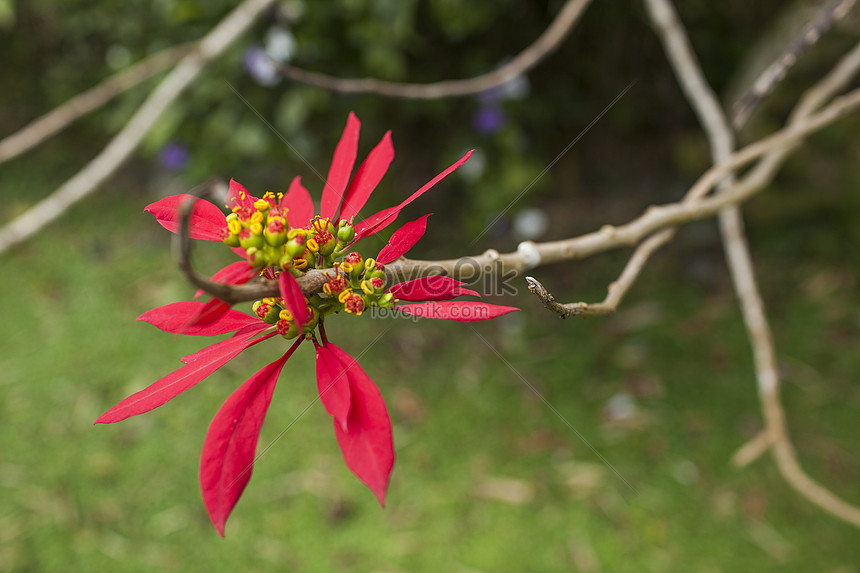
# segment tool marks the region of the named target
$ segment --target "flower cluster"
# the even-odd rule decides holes
[[[359,240],[378,233],[394,221],[402,209],[466,162],[471,151],[399,204],[362,219],[358,214],[388,169],[394,154],[389,132],[353,174],[360,124],[352,113],[338,145],[323,190],[319,215],[314,213],[313,201],[298,177],[292,181],[286,193],[266,193],[258,199],[235,181],[230,182],[226,217],[212,202],[196,201],[189,220],[191,238],[223,242],[242,258],[213,274],[213,281],[236,285],[253,280],[276,281],[280,295],[255,301],[250,315],[231,309],[229,304],[212,297],[208,302],[187,301],[173,303],[148,311],[138,318],[170,333],[210,336],[234,333],[228,338],[181,359],[185,365],[107,410],[95,423],[112,423],[152,410],[198,383],[246,349],[278,335],[294,340],[284,354],[249,378],[225,402],[210,425],[201,455],[200,480],[204,503],[214,527],[223,537],[226,520],[250,479],[258,437],[279,376],[288,358],[307,340],[315,349],[317,384],[321,402],[333,419],[335,434],[347,466],[375,495],[382,506],[395,459],[390,419],[379,389],[351,356],[327,340],[324,324],[327,317],[339,313],[358,316],[372,308],[391,309],[415,316],[461,321],[488,320],[517,309],[511,307],[451,299],[466,295],[480,296],[450,277],[428,276],[387,286],[385,266],[407,253],[426,232],[428,214],[401,226],[374,258],[365,258],[353,248]],[[178,194],[161,200],[145,208],[164,228],[177,233],[180,221],[179,206],[192,197]],[[326,274],[320,292],[303,292],[297,280],[313,268]]]

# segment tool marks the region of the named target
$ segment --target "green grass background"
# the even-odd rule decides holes
[[[259,443],[265,450],[221,540],[208,522],[197,487],[197,459],[209,421],[232,389],[282,351],[284,342],[272,340],[248,351],[197,386],[154,412],[110,426],[91,425],[101,412],[180,365],[178,358],[203,346],[205,339],[177,338],[134,320],[143,310],[191,295],[171,260],[168,234],[140,211],[150,198],[122,195],[111,189],[81,204],[31,242],[0,258],[0,313],[3,334],[0,355],[0,571],[377,571],[381,572],[610,571],[860,571],[860,532],[801,500],[780,478],[768,457],[739,472],[729,464],[730,455],[761,427],[750,356],[740,317],[727,282],[707,287],[664,257],[651,266],[615,318],[558,322],[524,291],[504,302],[522,307],[522,313],[488,324],[358,320],[341,316],[329,321],[330,338],[359,359],[385,395],[393,419],[397,459],[385,510],[344,467],[327,416],[316,400],[312,357],[305,347],[289,362],[279,382]],[[852,270],[812,260],[789,270],[766,266],[762,272],[786,383],[782,393],[800,458],[812,475],[848,499],[860,502],[860,446],[857,442],[860,301]],[[549,278],[588,269],[588,289],[559,297],[596,300],[623,262],[623,252],[600,262],[545,271]],[[632,491],[519,379],[521,375],[635,487]],[[636,409],[622,419],[608,415],[607,404],[620,393],[631,397]],[[223,253],[199,247],[199,266],[214,270]],[[384,328],[384,336],[365,352],[368,343]],[[506,358],[507,366],[474,331]]]

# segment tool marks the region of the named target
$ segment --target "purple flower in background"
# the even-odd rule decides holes
[[[162,148],[159,153],[159,160],[163,168],[169,171],[178,172],[182,171],[186,167],[189,157],[189,151],[185,146],[175,141],[171,141]]]
[[[504,83],[482,92],[476,96],[481,108],[472,116],[472,125],[478,133],[487,135],[495,133],[501,129],[507,122],[507,117],[501,105],[506,100],[523,100],[529,95],[530,85],[528,78],[523,75],[517,75]]]
[[[491,104],[487,105],[482,105],[472,117],[472,126],[478,133],[487,135],[495,133],[501,129],[506,122],[506,116],[502,108],[496,104]]]
[[[275,66],[267,55],[265,50],[260,45],[252,45],[246,49],[243,58],[243,65],[246,72],[259,84],[268,87],[274,86],[279,83],[281,79]]]

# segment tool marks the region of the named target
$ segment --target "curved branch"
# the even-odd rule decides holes
[[[362,93],[372,93],[389,97],[416,99],[435,99],[448,97],[474,95],[504,84],[523,74],[536,65],[557,48],[572,29],[591,0],[567,0],[558,15],[540,37],[508,63],[493,71],[469,79],[451,80],[425,84],[389,82],[371,78],[352,79],[335,77],[273,62],[281,75],[291,80],[341,93],[357,94]]]
[[[208,63],[217,57],[241,34],[251,25],[259,14],[273,4],[275,0],[245,0],[235,8],[212,30],[198,42],[194,48],[161,82],[122,129],[90,163],[46,198],[42,200],[0,230],[0,253],[36,234],[48,224],[63,214],[68,207],[90,194],[125,162],[155,122],[200,73]]]
[[[123,92],[143,82],[160,72],[173,66],[192,50],[192,44],[182,44],[155,53],[107,79],[98,85],[78,95],[27,125],[18,131],[0,140],[0,164],[5,162],[25,152],[66,128],[76,120],[89,112],[102,106]]]
[[[545,289],[541,283],[532,277],[525,277],[529,290],[539,298],[547,309],[559,315],[562,319],[574,316],[590,317],[611,315],[615,313],[623,298],[635,282],[653,252],[672,240],[678,229],[674,227],[663,230],[651,236],[639,245],[629,260],[618,279],[609,285],[605,299],[599,303],[591,303],[579,302],[562,304],[555,301],[554,297]]]
[[[781,474],[796,491],[829,513],[853,525],[860,527],[860,508],[845,501],[809,477],[801,468],[789,436],[784,412],[779,395],[779,378],[772,334],[761,297],[739,207],[734,205],[719,212],[719,223],[731,275],[740,303],[754,357],[756,378],[766,427],[767,442],[774,454]],[[668,58],[671,62],[689,100],[701,121],[709,140],[715,162],[725,160],[731,153],[733,137],[727,119],[696,60],[682,24],[675,12],[670,0],[646,0],[653,15],[659,14],[661,36]],[[793,116],[795,121],[802,121],[803,116],[799,113]],[[723,182],[730,182],[730,176]]]

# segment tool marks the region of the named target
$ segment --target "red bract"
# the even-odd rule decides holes
[[[409,315],[463,321],[493,318],[517,309],[478,302],[450,301],[458,296],[479,294],[448,277],[425,277],[396,284],[386,291],[384,265],[407,253],[426,232],[428,214],[399,228],[375,259],[365,259],[351,247],[358,240],[378,232],[394,221],[402,209],[467,161],[471,151],[400,203],[355,223],[355,219],[388,169],[394,155],[390,133],[386,133],[353,175],[361,123],[351,114],[334,154],[322,194],[320,216],[315,217],[312,199],[297,176],[285,194],[256,196],[232,179],[228,191],[229,216],[207,201],[197,200],[189,220],[191,238],[224,242],[245,259],[231,264],[213,274],[214,281],[237,285],[254,279],[277,282],[281,296],[255,301],[252,315],[240,313],[215,297],[205,302],[176,302],[149,311],[137,318],[170,333],[211,337],[232,333],[230,337],[182,358],[183,366],[117,404],[97,419],[95,423],[112,423],[152,410],[194,386],[246,349],[276,335],[295,340],[282,356],[256,373],[233,392],[214,417],[204,443],[200,466],[200,481],[205,507],[215,528],[223,537],[225,523],[252,475],[256,444],[279,376],[288,359],[306,339],[312,341],[316,356],[317,391],[326,412],[332,416],[335,434],[347,467],[370,489],[383,506],[395,456],[390,419],[381,392],[352,356],[327,340],[323,324],[326,317],[339,311],[356,316],[371,308],[398,308]],[[192,197],[178,194],[158,201],[145,208],[167,229],[176,233],[180,225],[179,207]],[[329,279],[318,294],[304,294],[296,280],[309,268],[324,268]],[[401,301],[424,303],[400,305]]]
[[[463,295],[480,296],[475,290],[463,288],[464,283],[445,276],[427,276],[393,285],[389,291],[397,299],[404,301],[430,301],[449,300]]]
[[[213,524],[220,535],[224,536],[224,524],[251,477],[256,447],[262,425],[272,397],[277,380],[285,363],[301,341],[297,341],[283,357],[259,371],[238,388],[225,402],[212,421],[202,449],[200,469],[200,481],[204,502]]]
[[[376,262],[383,264],[387,264],[403,255],[407,252],[419,241],[426,231],[427,223],[427,219],[431,214],[427,214],[414,221],[405,224],[393,233],[388,245],[381,250],[376,258]]]

